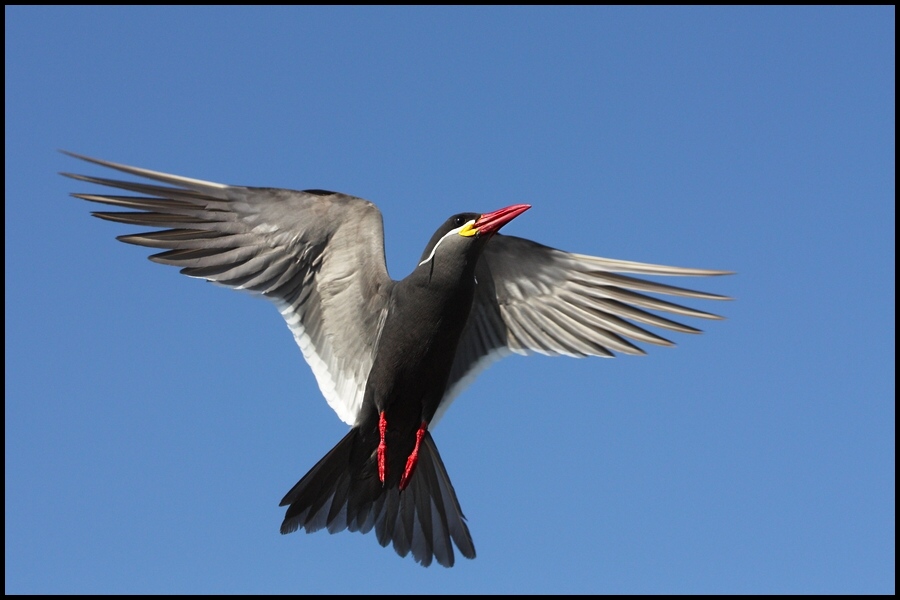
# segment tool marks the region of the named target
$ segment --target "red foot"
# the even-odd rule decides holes
[[[423,422],[417,432],[416,437],[416,443],[412,452],[408,458],[406,466],[399,485],[399,488],[402,492],[407,486],[410,479],[414,472],[417,465],[419,449],[421,441],[427,429],[427,423]]]
[[[385,437],[387,425],[386,418],[384,412],[380,412],[379,423],[380,442],[377,449],[378,470],[380,481],[384,484],[387,472],[386,461],[386,446]]]

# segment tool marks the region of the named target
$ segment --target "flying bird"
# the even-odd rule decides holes
[[[428,567],[435,560],[446,568],[455,564],[454,545],[466,559],[476,557],[472,537],[431,432],[456,395],[491,362],[511,353],[611,357],[616,353],[644,354],[634,341],[669,347],[673,343],[646,327],[693,334],[700,331],[659,314],[712,319],[720,317],[647,294],[723,301],[727,297],[663,284],[631,276],[715,276],[730,272],[674,267],[603,258],[560,251],[526,239],[499,234],[498,230],[531,207],[518,203],[489,213],[463,212],[452,216],[436,229],[411,274],[399,281],[391,280],[385,264],[382,216],[376,205],[358,197],[317,189],[303,191],[218,184],[119,164],[67,152],[70,156],[156,183],[61,173],[74,179],[131,192],[136,195],[73,193],[74,197],[127,210],[91,213],[100,219],[158,229],[117,237],[122,242],[164,250],[149,257],[153,262],[180,267],[183,274],[263,296],[274,303],[286,321],[328,404],[351,429],[284,497],[280,504],[287,507],[281,531],[374,531],[379,543]]]

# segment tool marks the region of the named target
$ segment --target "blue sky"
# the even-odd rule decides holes
[[[894,592],[895,588],[895,71],[894,8],[656,9],[560,8],[413,9],[399,8],[6,8],[6,535],[7,593],[391,593]],[[67,195],[97,189],[56,175],[58,171],[105,173],[59,153],[57,148],[211,181],[261,186],[334,189],[372,199],[384,213],[389,270],[396,279],[409,273],[434,229],[449,215],[525,202],[534,206],[504,231],[566,250],[622,259],[738,271],[734,277],[676,282],[737,298],[731,303],[694,302],[728,320],[699,323],[703,336],[679,336],[677,348],[651,348],[648,356],[582,360],[515,356],[492,366],[455,403],[434,434],[476,542],[477,560],[425,569],[357,533],[279,535],[281,497],[347,430],[327,406],[278,312],[264,301],[191,279],[146,260],[147,251],[114,241],[134,229],[89,218],[90,205]]]

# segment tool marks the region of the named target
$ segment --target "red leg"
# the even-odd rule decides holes
[[[417,465],[419,449],[421,441],[427,429],[427,423],[423,422],[417,432],[416,437],[416,443],[412,452],[408,458],[406,466],[399,485],[399,488],[402,492],[407,486],[410,479],[414,472]]]
[[[378,469],[380,481],[384,484],[387,472],[386,459],[386,446],[385,437],[387,426],[386,418],[384,412],[381,412],[379,418],[379,424],[380,442],[377,449]]]

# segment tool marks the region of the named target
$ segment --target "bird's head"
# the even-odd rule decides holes
[[[473,252],[479,252],[486,241],[504,225],[531,207],[526,204],[516,204],[486,214],[472,213],[460,213],[451,217],[438,228],[427,245],[420,260],[420,266],[432,261],[439,254],[466,256]]]

